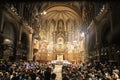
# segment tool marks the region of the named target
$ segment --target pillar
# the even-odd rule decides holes
[[[99,31],[97,30],[97,26],[95,22],[95,28],[94,26],[95,30],[95,31],[96,43],[95,41],[96,45],[96,48],[97,60],[100,61],[100,57],[99,48],[99,39],[98,41],[99,37],[98,38],[99,34]],[[99,25],[98,24],[98,26],[99,26]]]
[[[56,45],[55,37],[56,39],[55,35],[57,34],[54,32],[53,32],[53,54],[52,59],[54,60],[56,57],[55,49]]]
[[[18,32],[18,36],[17,39],[18,37],[17,42],[17,46],[16,57],[19,57],[17,56],[21,55],[21,37],[23,24],[22,19],[21,20],[19,23],[19,25],[18,29],[19,27]],[[15,59],[17,60],[18,58]]]
[[[3,12],[4,11],[0,10],[1,14],[0,12],[0,32],[4,31],[3,30],[4,18]]]
[[[86,62],[88,60],[88,56],[87,43],[87,32],[84,32],[84,39],[82,41],[83,48],[83,52],[81,53],[82,55],[81,54],[82,58],[82,62]]]
[[[29,34],[29,49],[28,58],[26,58],[30,61],[34,60],[33,59],[33,43],[32,34]]]

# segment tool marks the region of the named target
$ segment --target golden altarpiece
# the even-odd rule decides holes
[[[35,45],[33,46],[36,47],[38,50],[39,51],[33,54],[36,56],[36,60],[44,61],[59,60],[67,60],[73,62],[79,62],[84,60],[84,51],[83,40],[80,39],[80,22],[81,24],[80,16],[71,8],[67,7],[62,4],[63,5],[58,4],[60,5],[55,4],[55,6],[45,10],[42,12],[46,11],[46,13],[45,14],[40,16],[41,20],[40,25],[39,23],[40,28],[40,32],[39,34],[41,38],[41,40],[40,41],[36,40],[34,40]]]

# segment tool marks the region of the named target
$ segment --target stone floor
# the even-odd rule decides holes
[[[54,74],[55,72],[57,76],[56,75],[56,80],[62,80],[62,65],[55,65],[55,69],[53,70]]]

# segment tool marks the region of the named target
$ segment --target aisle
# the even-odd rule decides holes
[[[56,80],[62,80],[62,65],[55,65],[55,69],[53,70],[54,74],[55,72],[57,76],[56,75]]]

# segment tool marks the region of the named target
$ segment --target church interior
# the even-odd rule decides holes
[[[106,2],[84,1],[68,1],[63,2],[57,1],[58,2],[52,1],[43,1],[38,2],[9,2],[1,3],[0,8],[0,57],[1,61],[3,59],[11,61],[27,60],[34,61],[39,61],[45,63],[49,62],[53,60],[66,60],[74,64],[79,64],[82,62],[92,61],[97,62],[113,62],[119,65],[120,65],[120,36],[119,38],[120,32],[120,14],[120,10],[119,12],[120,7],[119,3],[115,2],[105,1]]]
[[[85,0],[79,1],[59,1],[55,0],[51,1],[34,1],[36,0],[30,1],[24,1],[20,0],[20,1],[7,2],[3,1],[0,5],[0,80],[120,80],[120,35],[120,7],[119,2],[111,1],[89,1]]]

